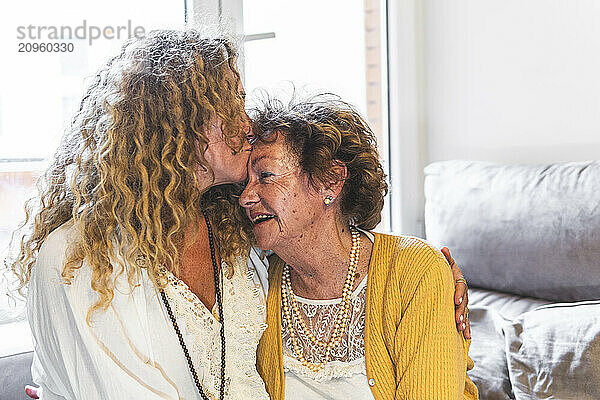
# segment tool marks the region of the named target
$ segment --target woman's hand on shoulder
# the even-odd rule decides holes
[[[466,339],[471,339],[471,332],[468,314],[468,288],[464,277],[458,266],[452,256],[448,247],[442,247],[441,250],[451,268],[455,285],[454,303],[455,305],[455,319],[458,331],[463,331]]]

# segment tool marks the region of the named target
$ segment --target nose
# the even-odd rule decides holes
[[[249,150],[249,152],[256,141],[256,139],[257,139],[252,129],[252,124],[248,125],[248,130],[246,136],[246,140],[244,144],[244,150]]]
[[[254,184],[250,179],[246,186],[241,194],[240,193],[239,202],[240,206],[244,207],[244,208],[248,209],[255,205],[259,201],[259,197],[254,189]]]

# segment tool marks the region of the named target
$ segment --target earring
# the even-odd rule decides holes
[[[330,205],[334,200],[334,197],[330,195],[329,195],[325,197],[323,201],[326,206]]]

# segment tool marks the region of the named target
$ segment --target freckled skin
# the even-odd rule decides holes
[[[313,225],[323,209],[322,197],[308,182],[308,177],[302,171],[296,156],[291,153],[282,138],[272,143],[255,145],[248,166],[248,185],[242,196],[250,194],[257,203],[251,211],[275,215],[274,219],[255,225],[255,233],[259,246],[266,249],[271,249],[282,241],[292,242],[303,237],[302,234],[308,225]]]
[[[291,266],[291,278],[294,290],[298,295],[316,299],[330,299],[340,297],[348,267],[351,238],[347,229],[347,219],[342,215],[337,201],[327,207],[322,200],[330,194],[335,198],[340,194],[343,184],[316,188],[310,184],[308,176],[302,170],[297,157],[289,148],[282,133],[272,142],[255,145],[252,151],[248,167],[248,183],[240,198],[240,204],[245,208],[250,219],[257,216],[271,215],[276,217],[254,224],[254,233],[259,247],[273,250]],[[372,246],[370,240],[363,240],[361,244],[361,255],[357,272],[364,275],[367,270]]]

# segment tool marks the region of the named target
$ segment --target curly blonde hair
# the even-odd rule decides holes
[[[297,99],[294,95],[288,104],[278,99],[264,95],[260,103],[253,111],[253,132],[261,142],[269,142],[276,139],[275,133],[282,133],[288,146],[298,158],[302,171],[307,174],[311,184],[316,190],[320,186],[340,179],[334,167],[340,161],[346,166],[347,174],[342,191],[338,198],[342,215],[352,224],[367,230],[374,229],[381,220],[381,213],[388,188],[384,171],[380,162],[376,144],[376,137],[366,122],[355,108],[335,95],[324,93],[305,99]]]
[[[87,88],[79,108],[54,157],[53,162],[41,179],[38,209],[34,214],[28,206],[22,228],[29,227],[29,233],[21,236],[19,253],[9,262],[9,268],[19,277],[21,293],[28,282],[41,246],[52,231],[72,219],[80,232],[78,241],[71,247],[62,272],[63,279],[68,285],[85,260],[92,268],[91,288],[99,294],[99,299],[89,310],[88,321],[93,310],[106,309],[113,297],[115,275],[126,271],[130,285],[135,285],[142,267],[160,290],[165,284],[164,268],[177,274],[184,248],[184,233],[190,226],[196,233],[203,208],[212,222],[221,254],[224,260],[247,255],[252,239],[250,224],[237,203],[240,185],[215,186],[202,195],[197,186],[197,168],[212,172],[204,157],[208,141],[202,126],[209,121],[220,121],[224,139],[233,151],[241,151],[247,132],[243,129],[249,122],[244,109],[243,94],[239,93],[240,76],[236,67],[236,48],[231,41],[222,37],[208,37],[196,31],[161,30],[152,32],[144,38],[127,42],[118,54],[96,73],[92,84]]]

